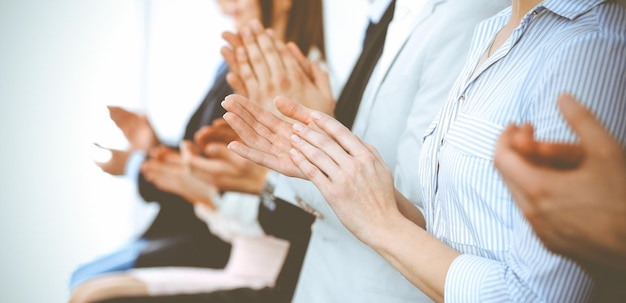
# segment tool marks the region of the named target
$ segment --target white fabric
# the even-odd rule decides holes
[[[229,262],[225,269],[209,269],[182,267],[150,268],[133,269],[127,272],[147,285],[149,295],[155,296],[162,295],[184,294],[208,292],[246,287],[257,289],[274,286],[287,254],[289,246],[287,241],[268,236],[256,237],[237,236],[232,241],[233,246]]]
[[[244,236],[260,236],[264,234],[262,229],[257,220],[258,210],[260,201],[258,196],[247,194],[231,192],[226,192],[221,197],[212,199],[218,209],[214,210],[202,204],[195,204],[194,208],[196,215],[201,219],[206,222],[211,232],[226,242],[231,242],[233,238],[239,235]]]
[[[399,145],[400,137],[406,127],[417,127],[425,129],[433,119],[447,95],[464,62],[475,25],[480,21],[495,14],[510,3],[505,0],[495,1],[491,0],[477,1],[455,0],[422,1],[398,0],[396,12],[388,30],[388,35],[382,56],[369,81],[352,130],[366,141],[376,147],[387,164],[396,171],[396,175],[412,177],[411,169],[416,170],[419,151],[412,146]],[[338,220],[319,192],[310,182],[282,177],[276,186],[290,186],[303,201],[323,215],[325,219],[317,219],[313,227],[313,232],[293,302],[426,302],[430,300],[379,255],[352,236]],[[406,192],[420,185],[414,179],[403,187]],[[413,153],[413,159],[409,159],[405,153]],[[395,164],[407,170],[398,171]],[[410,197],[420,197],[410,191]],[[413,200],[418,204],[421,198]]]
[[[380,22],[380,21],[391,1],[392,0],[374,0],[370,5],[368,12],[369,21],[376,24]]]

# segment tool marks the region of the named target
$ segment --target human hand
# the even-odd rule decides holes
[[[159,148],[152,150],[150,158],[143,163],[141,170],[145,178],[159,189],[168,192],[181,196],[191,203],[202,203],[214,209],[213,198],[217,193],[216,189],[208,182],[197,177],[192,174],[182,154],[168,148]]]
[[[239,140],[239,138],[236,133],[224,119],[217,119],[209,126],[204,126],[194,134],[194,142],[197,147],[201,151],[205,150],[207,145],[211,143],[221,143],[228,144],[229,142]]]
[[[579,144],[553,144],[534,141],[532,125],[517,126],[511,125],[502,133],[496,148],[494,161],[496,168],[500,171],[514,198],[539,238],[548,249],[584,262],[589,261],[612,267],[621,266],[622,270],[626,269],[626,263],[620,262],[626,254],[626,186],[626,155],[617,141],[611,137],[603,127],[586,108],[576,102],[572,96],[564,95],[559,98],[559,105],[564,118],[579,138]]]
[[[196,153],[191,152],[192,148],[190,145],[185,146],[181,146],[181,152],[183,156],[188,155],[187,161],[191,174],[211,184],[221,191],[232,191],[256,194],[260,193],[265,183],[268,169],[243,158],[227,148],[225,143],[221,142],[215,142],[205,145],[203,152],[206,157],[203,157]]]
[[[287,45],[275,38],[271,30],[265,31],[258,21],[254,21],[250,26],[243,29],[239,39],[233,33],[225,33],[224,38],[230,43],[233,48],[223,48],[222,53],[231,68],[231,72],[227,77],[228,82],[234,89],[276,114],[278,113],[273,104],[273,99],[279,95],[289,97],[296,100],[307,107],[330,114],[334,111],[335,103],[333,99],[327,73],[322,70],[317,63],[312,63],[307,60],[295,44],[291,43]]]
[[[381,234],[389,231],[390,224],[402,216],[397,204],[392,173],[374,147],[364,142],[338,121],[327,115],[312,111],[311,115],[315,129],[299,123],[293,125],[293,134],[290,139],[293,147],[290,151],[291,159],[308,180],[312,181],[320,191],[341,222],[358,238],[365,243],[374,247]]]
[[[291,129],[291,124],[282,120],[270,112],[241,96],[237,95],[230,95],[222,102],[222,106],[228,111],[223,117],[244,142],[233,141],[227,147],[244,158],[288,176],[306,178],[291,160],[289,152],[291,148],[290,137],[293,133]],[[284,97],[277,97],[275,103],[277,108],[283,114],[291,119],[306,124],[311,122],[311,110]]]
[[[160,143],[146,116],[141,114],[137,114],[116,106],[107,106],[110,117],[122,132],[130,144],[130,149],[146,152],[151,148]]]
[[[107,148],[103,147],[98,144],[95,145],[100,148],[105,149],[109,151],[111,156],[110,156],[109,160],[105,162],[101,162],[95,161],[95,164],[99,167],[105,172],[115,176],[120,176],[124,174],[127,161],[130,156],[131,151],[125,150],[119,150]]]

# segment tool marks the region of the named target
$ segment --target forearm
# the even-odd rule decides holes
[[[395,196],[397,203],[398,208],[401,214],[408,219],[423,229],[426,229],[426,225],[424,217],[421,211],[403,195],[397,189],[395,192]]]
[[[444,302],[444,285],[449,267],[459,253],[442,243],[403,214],[399,214],[394,218],[389,218],[387,228],[377,228],[378,232],[373,243],[368,244],[413,284],[434,300],[438,302]],[[422,223],[423,225],[423,218],[420,214]]]

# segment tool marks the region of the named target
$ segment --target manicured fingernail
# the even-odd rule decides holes
[[[311,114],[312,118],[317,120],[321,119],[321,114],[318,112],[312,112]]]
[[[294,130],[298,132],[302,132],[304,128],[301,124],[297,123],[294,123],[293,128]]]
[[[301,141],[300,137],[296,136],[298,135],[293,134],[292,136],[291,134],[291,140],[296,143],[299,143]]]
[[[296,149],[291,148],[289,152],[290,152],[291,156],[296,157],[298,156],[298,151],[297,153]]]

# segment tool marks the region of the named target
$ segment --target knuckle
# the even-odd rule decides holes
[[[264,85],[264,89],[267,94],[271,96],[273,96],[276,90],[274,84],[272,83],[267,83]]]
[[[284,91],[286,91],[290,90],[292,85],[291,80],[290,78],[285,75],[281,75],[283,76],[280,76],[278,81],[281,89]]]

